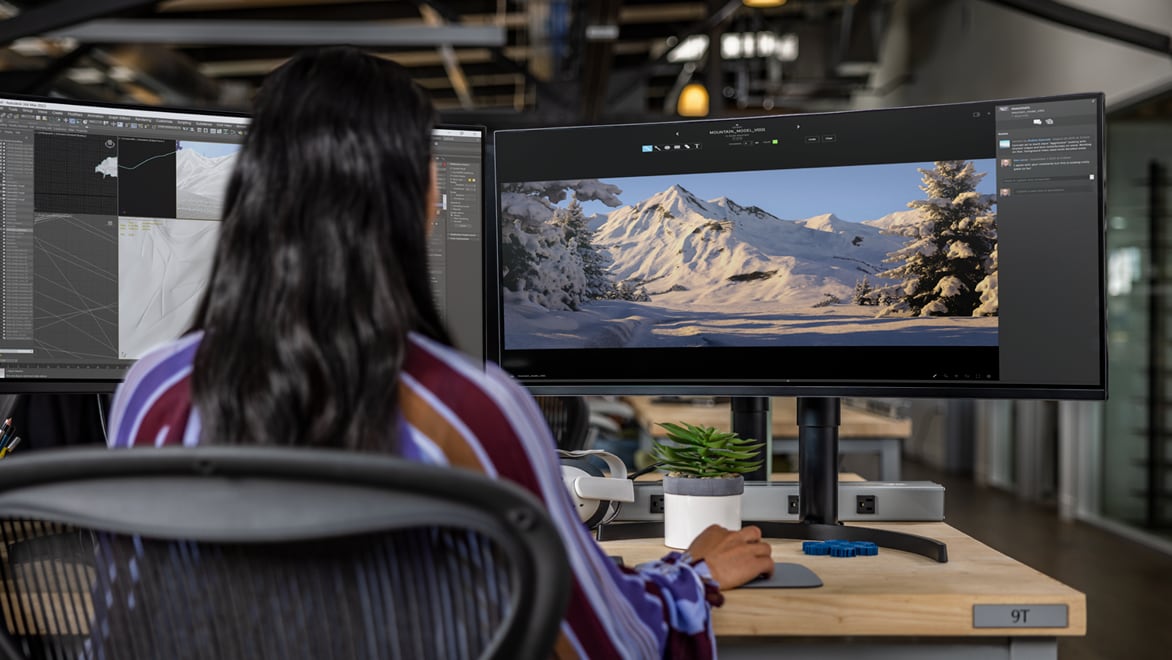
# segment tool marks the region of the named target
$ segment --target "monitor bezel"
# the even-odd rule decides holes
[[[818,381],[787,382],[783,380],[747,383],[712,382],[703,376],[696,379],[658,382],[616,378],[608,381],[556,382],[513,374],[530,392],[539,395],[750,396],[836,397],[961,398],[1079,400],[1103,400],[1107,398],[1108,358],[1105,272],[1106,234],[1105,97],[1101,92],[1083,93],[882,108],[785,115],[790,118],[980,105],[986,106],[1096,99],[1096,126],[1098,134],[1096,154],[1099,177],[1097,188],[1099,198],[1096,210],[1098,227],[1098,357],[1099,383],[1091,385],[1025,384],[988,384],[983,381],[900,382]],[[490,319],[495,321],[496,344],[488,355],[498,364],[505,364],[503,305],[499,265],[501,245],[499,219],[489,234],[494,244],[493,271],[486,274],[486,286],[491,289],[488,299],[492,304]],[[510,134],[654,125],[666,126],[718,122],[747,122],[780,117],[766,116],[709,118],[628,124],[548,127],[494,131],[495,159],[500,160],[500,137]],[[500,218],[500,163],[495,163],[497,178],[494,182],[497,198],[493,214]]]

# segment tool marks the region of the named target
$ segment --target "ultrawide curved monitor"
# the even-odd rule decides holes
[[[503,131],[495,133],[498,215],[496,281],[500,364],[537,393],[671,393],[1101,399],[1106,396],[1104,275],[1103,96],[1087,94],[864,111],[640,124]]]
[[[185,332],[207,283],[229,177],[249,123],[243,114],[0,96],[0,225],[0,392],[111,392],[132,363],[153,347]],[[433,132],[433,150],[440,192],[438,213],[429,240],[432,287],[457,344],[473,356],[483,354],[483,127],[442,126]]]

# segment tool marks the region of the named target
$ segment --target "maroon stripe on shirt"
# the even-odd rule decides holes
[[[539,497],[543,498],[532,461],[524,449],[525,445],[499,407],[485,392],[480,385],[469,381],[465,376],[445,363],[423,347],[416,345],[408,353],[403,370],[450,407],[453,413],[469,427],[489,457],[499,476],[519,484]],[[582,577],[576,574],[565,617],[572,628],[587,658],[620,657],[619,651],[610,638],[579,582]],[[550,452],[554,448],[551,439]]]
[[[435,356],[426,348],[417,344],[408,351],[403,369],[441,401],[470,429],[500,475],[522,486],[539,497],[543,496],[534,473],[535,467],[524,449],[524,442],[498,406],[477,383],[469,381],[464,375]]]
[[[181,445],[182,443],[191,409],[190,386],[190,373],[178,381],[168,387],[150,407],[143,418],[133,442],[135,446],[154,446],[161,430],[167,428],[162,445]]]
[[[621,655],[618,649],[613,643],[579,583],[578,577],[576,574],[564,620],[569,622],[587,658],[617,658]]]

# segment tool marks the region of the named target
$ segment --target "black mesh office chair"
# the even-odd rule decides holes
[[[554,436],[558,450],[577,451],[587,448],[590,431],[590,410],[585,398],[578,396],[538,396],[537,402]]]
[[[515,485],[459,470],[434,467],[388,457],[327,450],[251,447],[205,447],[192,449],[66,449],[32,453],[0,462],[0,600],[8,633],[0,636],[0,652],[11,658],[106,658],[112,660],[176,658],[314,658],[548,658],[567,603],[571,576],[560,537],[538,500]]]

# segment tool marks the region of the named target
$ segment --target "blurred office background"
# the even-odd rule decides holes
[[[1052,529],[1085,529],[1127,542],[1087,561],[1126,562],[1133,552],[1172,557],[1172,337],[1168,215],[1172,160],[1172,7],[1168,0],[755,0],[164,0],[0,0],[0,92],[177,106],[244,109],[261,78],[298,48],[323,43],[358,43],[408,66],[450,122],[480,123],[492,128],[583,123],[655,121],[680,115],[724,116],[826,111],[1100,91],[1107,99],[1107,269],[1110,400],[1101,403],[919,400],[849,402],[912,419],[912,433],[903,446],[906,473],[947,481],[949,514],[984,498]],[[95,435],[75,430],[96,418],[94,406],[62,400],[21,404],[44,419],[29,419],[32,446],[57,443],[61,434],[95,442]],[[1071,642],[1070,657],[1161,657],[1171,639],[1158,639],[1149,631],[1151,643],[1114,656],[1104,643]],[[1154,558],[1137,588],[1172,596],[1172,564]],[[1102,639],[1104,599],[1091,594],[1090,638]],[[983,518],[1012,526],[1012,515]]]

